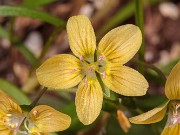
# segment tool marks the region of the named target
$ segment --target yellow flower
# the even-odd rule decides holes
[[[140,47],[142,38],[141,32],[138,27],[130,24],[121,26],[116,28],[112,30],[103,37],[96,49],[96,40],[94,32],[91,23],[87,17],[83,15],[78,16],[74,16],[69,19],[67,23],[67,30],[70,47],[75,56],[67,54],[63,54],[57,55],[49,59],[42,64],[37,70],[37,78],[40,84],[46,87],[56,89],[67,89],[75,86],[79,84],[75,99],[77,115],[81,122],[86,125],[91,124],[98,116],[101,110],[102,106],[103,98],[103,94],[101,84],[99,83],[98,76],[100,76],[105,85],[110,89],[115,92],[127,96],[140,96],[145,94],[147,90],[148,84],[144,77],[138,72],[128,67],[123,65],[131,59],[136,53]]]
[[[168,78],[167,79],[165,86],[165,92],[166,96],[169,100],[164,103],[161,105],[147,112],[137,116],[130,118],[130,122],[137,124],[146,124],[155,123],[161,121],[164,117],[168,108],[169,112],[168,110],[168,119],[165,127],[161,135],[179,135],[180,131],[180,100],[179,102],[180,96],[180,60],[172,70]]]
[[[61,131],[66,129],[70,126],[71,120],[69,116],[59,112],[52,108],[48,106],[44,105],[40,105],[34,108],[29,112],[31,113],[24,112],[23,113],[20,107],[14,100],[4,93],[5,92],[0,91],[0,134],[3,135],[15,135],[16,133],[27,134],[27,131],[22,131],[21,128],[21,124],[24,122],[25,127],[28,131],[29,134],[36,135],[44,135],[44,134],[48,135],[48,132],[52,132]]]
[[[20,127],[21,122],[23,121],[24,117],[22,113],[22,111],[18,104],[12,99],[8,97],[9,96],[4,93],[5,92],[0,91],[0,134],[7,135],[13,135],[17,132],[19,127]]]

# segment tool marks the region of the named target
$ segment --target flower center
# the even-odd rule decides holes
[[[24,118],[21,114],[17,113],[11,113],[7,114],[3,116],[2,117],[2,122],[7,128],[11,130],[15,130],[19,128],[22,122],[22,121]]]
[[[168,116],[167,126],[171,127],[177,125],[175,124],[180,124],[180,102],[178,101],[171,101],[171,102],[169,106],[169,111],[170,109]]]
[[[36,118],[39,114],[37,110],[34,110],[32,114],[26,118],[24,122],[24,126],[29,133],[38,133],[38,135],[41,134],[38,132],[38,128],[37,125],[35,121]]]
[[[87,77],[85,81],[85,84],[89,83],[87,82],[94,79],[96,79],[96,74],[95,72],[99,73],[102,77],[103,78],[105,79],[106,78],[105,65],[106,65],[105,58],[105,57],[101,55],[99,56],[98,57],[96,62],[91,62],[87,61],[82,57],[84,56],[80,56],[79,58],[81,62],[81,65],[80,70],[83,72],[81,73]],[[72,69],[70,73],[76,72],[79,69],[75,68],[73,69]]]
[[[105,57],[101,56],[99,56],[97,61],[96,62],[92,62],[90,63],[86,61],[81,57],[80,58],[80,59],[82,63],[81,65],[83,66],[81,68],[83,72],[88,78],[94,78],[95,76],[95,72],[100,73],[98,74],[102,75],[103,78],[106,78],[106,72],[102,70],[104,69],[103,67],[105,64],[104,59],[105,61]]]

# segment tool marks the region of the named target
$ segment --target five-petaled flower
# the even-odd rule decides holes
[[[49,135],[48,131],[49,132],[54,132],[61,131],[66,129],[70,126],[71,120],[71,118],[67,115],[57,111],[49,106],[45,105],[40,105],[35,107],[29,112],[23,112],[21,108],[15,101],[2,91],[0,91],[0,134],[3,135],[16,135],[17,133],[35,135]],[[22,127],[23,122],[26,129],[25,131]]]
[[[90,124],[96,119],[100,112],[102,107],[103,98],[103,94],[101,85],[98,80],[97,76],[101,76],[101,79],[108,88],[117,93],[122,95],[129,96],[140,96],[145,94],[147,90],[148,84],[144,77],[138,72],[128,67],[123,65],[131,59],[136,53],[140,47],[142,41],[142,37],[140,29],[136,26],[130,24],[121,26],[116,28],[112,30],[103,37],[96,49],[96,40],[94,32],[91,23],[87,17],[83,15],[74,16],[69,19],[67,23],[67,30],[70,47],[75,56],[67,54],[62,54],[54,56],[43,63],[37,70],[37,78],[40,84],[46,87],[56,89],[67,89],[75,86],[79,84],[75,99],[77,115],[81,122],[86,125]]]
[[[164,117],[166,113],[167,110],[169,110],[168,113],[168,119],[165,127],[161,135],[179,135],[180,131],[180,103],[179,98],[180,100],[180,60],[172,70],[168,78],[167,79],[165,86],[165,92],[166,96],[169,100],[165,102],[161,105],[147,112],[137,116],[130,118],[130,120],[132,123],[139,124],[149,124],[161,121]]]

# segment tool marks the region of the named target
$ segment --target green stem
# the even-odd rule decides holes
[[[142,33],[142,42],[141,46],[139,50],[139,60],[144,62],[145,61],[144,58],[145,45],[144,42],[144,24],[143,9],[143,3],[142,1],[144,0],[134,0],[135,4],[135,18],[136,24],[140,29]],[[138,65],[139,72],[140,71],[143,75],[144,71],[144,67],[140,65]]]
[[[48,39],[47,42],[46,42],[44,47],[39,58],[39,64],[40,62],[47,52],[51,45],[54,40],[58,34],[60,30],[61,30],[63,29],[58,27],[56,28],[55,29],[51,35]]]
[[[13,30],[14,26],[14,22],[15,18],[13,17],[11,18],[10,19],[9,32],[9,39],[11,43],[12,45],[13,43],[13,38],[14,28]]]
[[[139,65],[144,66],[153,70],[162,78],[164,85],[166,81],[166,76],[164,74],[160,69],[153,65],[151,65],[147,63],[134,59],[131,60],[131,61],[138,64]]]
[[[45,88],[44,86],[43,88],[35,99],[30,105],[30,107],[31,109],[35,107],[37,103],[42,96],[47,90],[46,86]]]

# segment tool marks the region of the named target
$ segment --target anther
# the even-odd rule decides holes
[[[105,60],[105,57],[103,56],[99,56],[99,60]]]
[[[180,107],[180,104],[176,104],[175,106],[176,110]]]
[[[39,111],[34,110],[36,111],[33,111],[33,115],[36,116],[38,112]]]
[[[73,69],[69,72],[72,73],[76,71],[78,69],[76,68]]]
[[[11,117],[13,115],[11,114],[7,114],[8,117]]]
[[[91,73],[92,73],[92,71],[94,70],[90,69],[86,72]]]
[[[105,80],[106,77],[106,72],[104,71],[105,72],[100,73]]]
[[[83,56],[81,56],[78,58],[82,61],[83,60]]]
[[[180,106],[180,104],[176,103],[178,104],[175,104],[175,106],[173,110],[173,115],[175,118],[178,114],[178,109]]]
[[[84,85],[88,85],[88,79],[86,77],[84,84]]]

